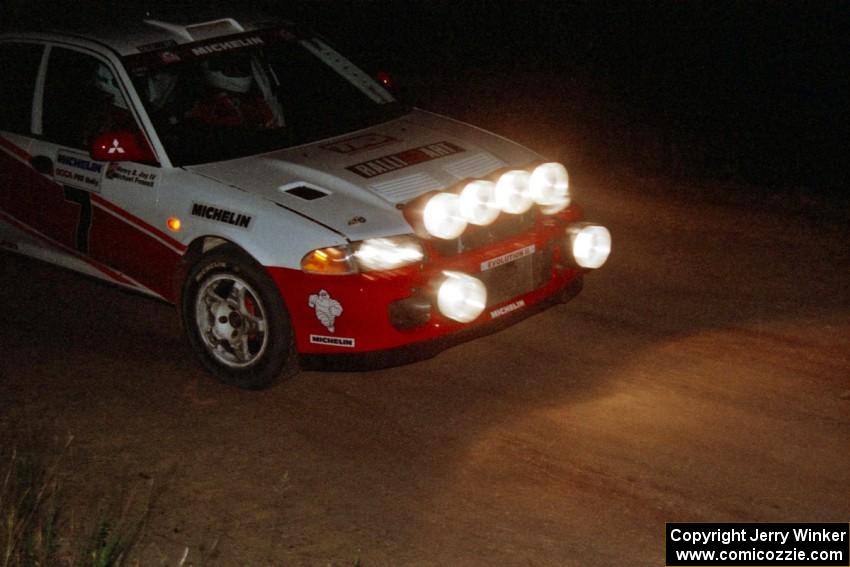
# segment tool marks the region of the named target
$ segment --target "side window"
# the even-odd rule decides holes
[[[0,47],[0,72],[3,78],[0,82],[0,130],[23,134],[29,134],[31,130],[32,109],[34,89],[43,51],[43,46],[29,43],[2,43]]]
[[[43,135],[47,140],[63,145],[88,150],[95,137],[102,132],[120,130],[138,130],[118,83],[109,67],[98,59],[83,53],[61,48],[52,48],[49,58],[43,100]]]

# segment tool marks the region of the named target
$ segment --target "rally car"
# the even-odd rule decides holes
[[[255,389],[297,372],[301,359],[364,356],[388,360],[419,347],[449,344],[472,331],[484,331],[577,293],[584,273],[602,266],[610,251],[610,233],[602,226],[585,222],[571,197],[566,169],[509,140],[461,122],[402,104],[383,84],[357,67],[323,38],[296,24],[259,18],[225,17],[197,21],[138,18],[63,30],[3,33],[0,43],[0,245],[175,303],[188,339],[200,362],[222,382]]]

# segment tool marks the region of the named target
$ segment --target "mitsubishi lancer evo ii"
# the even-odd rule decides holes
[[[571,198],[566,167],[511,141],[462,122],[401,104],[383,84],[364,72],[320,36],[289,22],[230,17],[192,22],[147,18],[62,30],[2,33],[0,42],[0,212],[0,246],[124,286],[175,304],[190,344],[202,366],[225,383],[255,389],[296,373],[302,360],[402,359],[399,353],[433,351],[521,319],[522,315],[569,298],[580,290],[583,275],[605,263],[612,242],[606,227],[586,222]]]

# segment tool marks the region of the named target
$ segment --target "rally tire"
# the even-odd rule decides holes
[[[298,373],[298,361],[290,319],[280,293],[264,268],[233,245],[228,244],[217,247],[200,258],[188,272],[182,291],[180,308],[181,320],[193,352],[204,367],[223,383],[247,389],[260,389]]]

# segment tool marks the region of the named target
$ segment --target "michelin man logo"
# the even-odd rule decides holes
[[[341,315],[343,311],[342,305],[337,301],[330,297],[327,291],[323,289],[317,294],[310,295],[308,303],[309,307],[314,308],[318,320],[331,332],[335,332],[335,319]]]

